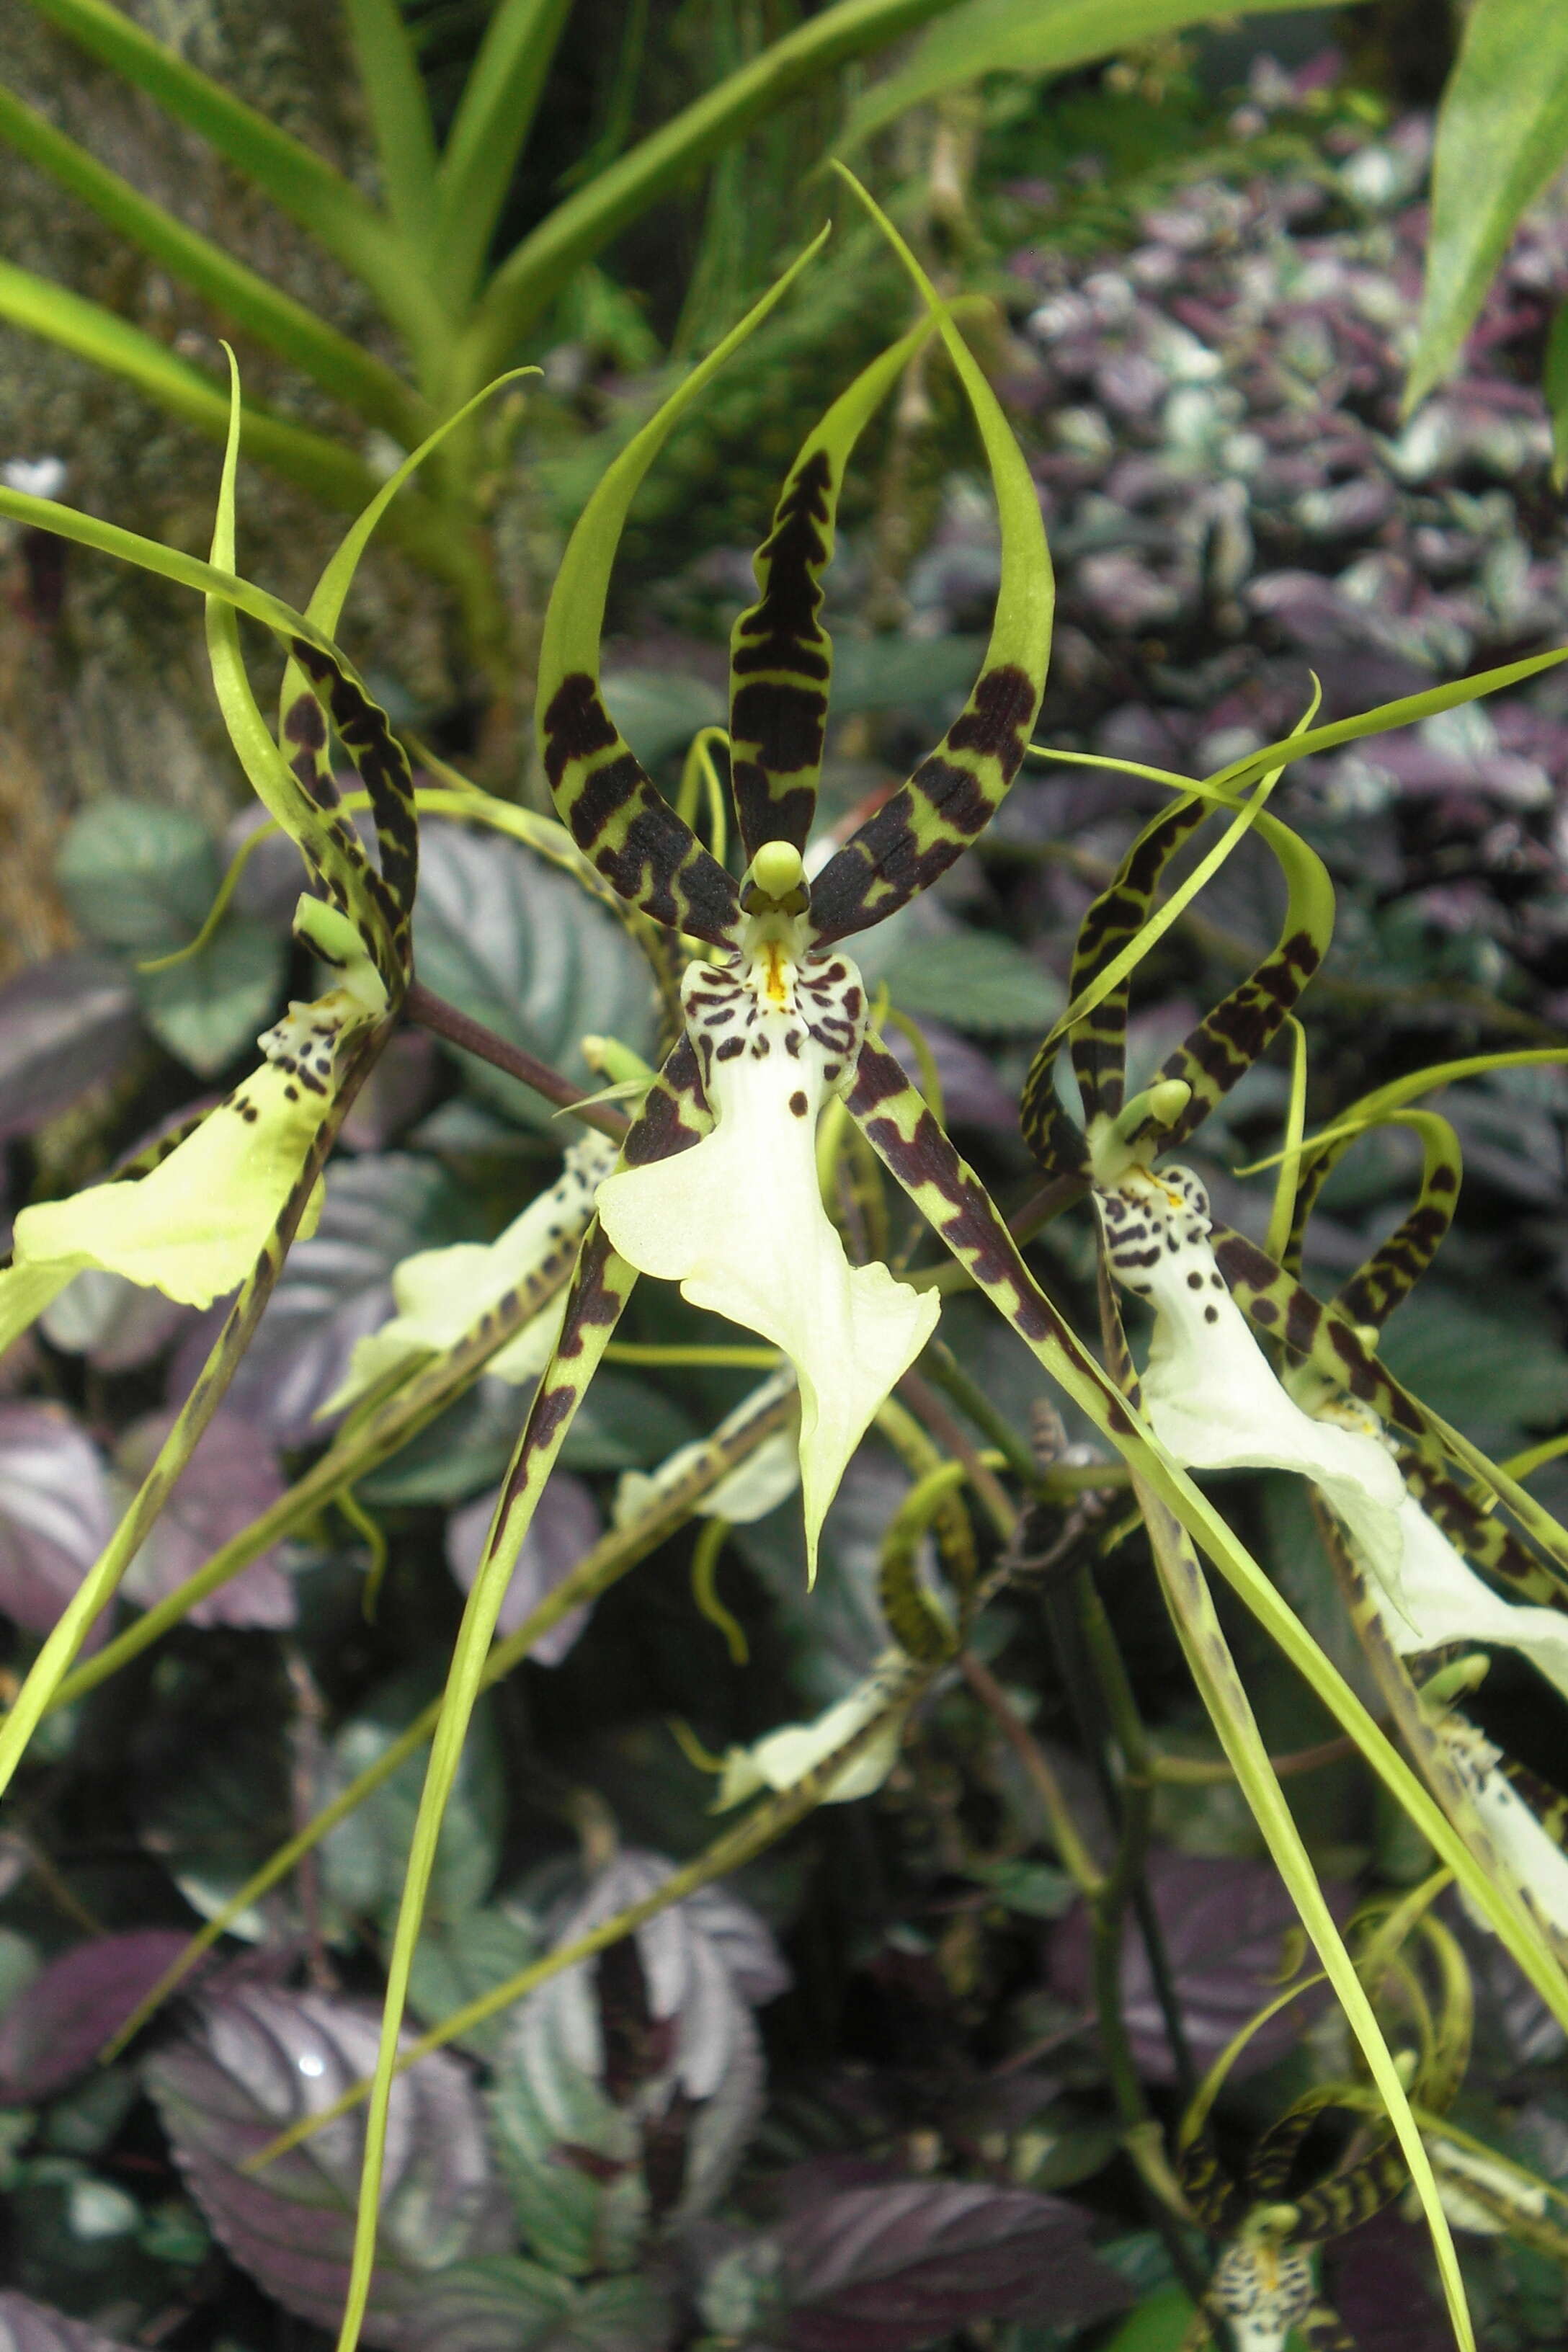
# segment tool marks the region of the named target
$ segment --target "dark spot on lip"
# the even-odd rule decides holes
[[[796,1089],[789,1097],[789,1107],[792,1113],[798,1118],[805,1118],[808,1109],[808,1099],[804,1090]]]
[[[1218,1318],[1218,1308],[1210,1303],[1205,1307],[1205,1321],[1210,1324],[1217,1323]]]
[[[1195,1291],[1203,1286],[1203,1277],[1200,1272],[1195,1271],[1189,1273],[1187,1278],[1188,1286]]]

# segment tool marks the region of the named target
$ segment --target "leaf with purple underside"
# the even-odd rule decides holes
[[[247,1527],[283,1495],[285,1485],[275,1452],[264,1433],[226,1404],[214,1415],[124,1581],[122,1590],[142,1606],[151,1605],[195,1573],[219,1548]],[[274,1547],[188,1612],[189,1623],[282,1629],[296,1622],[295,1589],[283,1571]],[[172,1412],[145,1416],[127,1432],[118,1451],[118,1464],[133,1479],[144,1475],[174,1422]]]
[[[1132,2296],[1124,2281],[1095,2255],[1089,2242],[1089,2217],[1065,2200],[1024,2191],[950,2181],[910,2181],[847,2189],[789,2217],[774,2232],[784,2311],[771,2326],[770,2340],[791,2352],[912,2352],[973,2321],[1014,2317],[1080,2324],[1126,2307]]]
[[[671,2340],[676,2315],[656,2284],[637,2274],[598,2281],[583,2288],[521,2259],[504,2258],[458,2265],[429,2284],[412,2311],[405,2352],[659,2352]]]
[[[114,2337],[16,2292],[0,2292],[0,2352],[132,2352],[121,2338]]]
[[[31,2105],[47,2099],[93,2065],[99,2053],[186,1944],[181,1931],[151,1929],[89,1939],[50,1959],[0,2016],[0,2105]]]
[[[101,1460],[94,1444],[60,1407],[37,1403],[0,1405],[0,1609],[28,1632],[46,1633],[52,1627],[108,1542],[115,1522]],[[102,1620],[89,1637],[88,1647],[101,1638]]]
[[[545,1489],[523,1543],[498,1617],[498,1633],[510,1635],[553,1591],[603,1533],[603,1520],[591,1490],[579,1479],[557,1471]],[[453,1575],[465,1592],[471,1589],[500,1492],[499,1487],[456,1512],[447,1524],[446,1556]],[[586,1626],[591,1610],[584,1605],[571,1611],[540,1637],[529,1655],[545,1667],[558,1664],[568,1654]]]
[[[116,1075],[124,1066],[139,1031],[133,990],[118,963],[105,956],[82,951],[55,956],[19,972],[0,990],[0,1142],[33,1131],[89,1088]]]
[[[363,2112],[350,2113],[254,2176],[239,2168],[281,2128],[305,2114],[319,2112],[374,2066],[377,2023],[374,2012],[323,1996],[237,1983],[196,2002],[185,2033],[147,2063],[146,2078],[191,2193],[236,2263],[288,2311],[323,2326],[335,2326],[348,2284],[355,2197],[363,2142]],[[440,2053],[425,2058],[398,2079],[392,2101],[379,2253],[365,2329],[367,2342],[398,2352],[413,2339],[409,2314],[429,2275],[468,2256],[503,2250],[508,2233],[493,2182],[479,2104],[467,2072]]]
[[[1271,1865],[1260,1860],[1205,1857],[1165,1850],[1152,1853],[1147,1875],[1194,2063],[1200,2072],[1217,2057],[1232,2035],[1283,1990],[1279,1970],[1288,1940],[1300,1944],[1300,1924],[1291,1900]],[[1121,1958],[1122,2008],[1137,2066],[1152,2081],[1173,2081],[1173,2063],[1142,1937],[1130,1918],[1124,1935]],[[1318,1986],[1284,2008],[1247,2043],[1232,2072],[1238,2080],[1275,2062],[1298,2042],[1330,1997]],[[1089,1933],[1087,1914],[1081,1906],[1055,1931],[1049,1964],[1055,1989],[1078,2007],[1089,2002]],[[1348,1888],[1325,1878],[1324,1894],[1337,1919],[1345,1919],[1352,1903]]]

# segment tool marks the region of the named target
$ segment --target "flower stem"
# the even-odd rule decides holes
[[[403,1006],[404,1017],[516,1078],[543,1097],[617,1142],[626,1135],[628,1122],[623,1113],[610,1106],[594,1102],[560,1072],[517,1045],[513,1045],[416,980],[407,988]]]

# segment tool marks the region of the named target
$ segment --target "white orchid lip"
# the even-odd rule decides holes
[[[700,1142],[670,1159],[616,1172],[600,1187],[599,1214],[613,1247],[640,1272],[677,1282],[690,1303],[724,1315],[781,1348],[795,1365],[801,1393],[800,1457],[810,1568],[823,1515],[877,1407],[923,1347],[940,1315],[940,1299],[897,1281],[884,1265],[851,1266],[821,1201],[815,1150],[817,1118],[831,1094],[846,1090],[853,1076],[866,1023],[866,993],[854,962],[837,950],[815,955],[804,943],[804,918],[773,910],[751,918],[739,952],[723,965],[692,964],[683,984],[683,1007],[715,1126]]]
[[[1392,1454],[1373,1430],[1312,1418],[1289,1396],[1262,1352],[1215,1260],[1206,1193],[1192,1171],[1175,1166],[1155,1173],[1131,1171],[1115,1189],[1096,1192],[1111,1271],[1121,1285],[1152,1305],[1155,1318],[1147,1367],[1141,1377],[1142,1407],[1161,1444],[1184,1466],[1205,1469],[1273,1468],[1297,1472],[1311,1480],[1362,1549],[1395,1609],[1402,1609],[1405,1483]]]

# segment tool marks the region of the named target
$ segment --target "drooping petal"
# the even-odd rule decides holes
[[[600,1188],[599,1214],[614,1248],[640,1271],[677,1282],[690,1303],[725,1316],[780,1347],[794,1362],[801,1391],[800,1454],[808,1556],[814,1569],[817,1531],[841,1475],[879,1405],[925,1344],[941,1311],[938,1298],[897,1281],[881,1264],[852,1267],[822,1204],[814,1149],[818,1115],[829,1094],[852,1071],[864,1018],[864,992],[853,966],[842,956],[794,967],[780,955],[753,971],[692,966],[684,989],[688,1027],[703,1062],[704,1087],[715,1124],[709,1137],[674,1159],[616,1172]]]
[[[731,1748],[726,1758],[715,1810],[725,1810],[766,1789],[780,1792],[793,1787],[889,1708],[908,1669],[900,1652],[889,1652],[854,1689],[812,1721],[782,1727],[748,1748]],[[898,1759],[906,1709],[892,1705],[886,1724],[830,1782],[821,1800],[826,1803],[847,1802],[871,1793],[883,1785]]]
[[[766,1437],[729,1473],[716,1482],[694,1506],[697,1517],[722,1518],[733,1525],[750,1524],[766,1515],[797,1488],[800,1483],[799,1446],[796,1430],[785,1427]],[[750,1424],[776,1400],[795,1393],[794,1372],[785,1367],[763,1381],[716,1430],[711,1440],[695,1442],[674,1452],[654,1472],[626,1471],[617,1482],[612,1513],[613,1526],[622,1529],[648,1511],[659,1498],[680,1489],[694,1465],[705,1457],[714,1441],[722,1441],[742,1424]]]
[[[1498,1863],[1531,1909],[1560,1939],[1568,1938],[1568,1856],[1548,1833],[1530,1804],[1507,1776],[1500,1750],[1461,1716],[1449,1713],[1434,1727],[1461,1777]],[[1490,1922],[1463,1896],[1475,1923],[1492,1932]]]
[[[1396,1512],[1402,1543],[1398,1608],[1388,1607],[1375,1580],[1370,1590],[1395,1650],[1403,1656],[1456,1643],[1479,1643],[1514,1649],[1526,1657],[1568,1698],[1568,1615],[1552,1607],[1511,1601],[1492,1591],[1412,1496],[1406,1493]]]
[[[1266,1359],[1218,1269],[1211,1244],[1207,1197],[1199,1181],[1186,1170],[1171,1167],[1155,1175],[1131,1173],[1114,1192],[1096,1193],[1111,1270],[1123,1286],[1152,1305],[1155,1319],[1147,1367],[1141,1380],[1142,1408],[1158,1438],[1181,1465],[1203,1469],[1273,1468],[1296,1472],[1310,1479],[1366,1554],[1382,1585],[1401,1607],[1404,1481],[1385,1444],[1372,1432],[1311,1417],[1288,1394]]]
[[[356,1341],[344,1381],[319,1410],[322,1415],[342,1411],[390,1373],[457,1346],[487,1314],[531,1282],[547,1293],[544,1305],[490,1360],[488,1370],[517,1384],[538,1375],[547,1363],[560,1321],[560,1299],[547,1289],[552,1271],[564,1279],[592,1211],[597,1184],[616,1160],[615,1146],[595,1133],[568,1148],[563,1174],[489,1244],[464,1244],[416,1253],[395,1267],[392,1286],[397,1311],[386,1325]]]
[[[348,960],[338,986],[318,1001],[291,1003],[288,1014],[258,1041],[266,1059],[148,1174],[89,1188],[66,1199],[26,1208],[15,1221],[15,1272],[32,1275],[40,1289],[58,1274],[57,1288],[82,1267],[103,1267],[186,1304],[205,1307],[246,1279],[276,1225],[332,1103],[344,1045],[386,1012],[386,988],[367,958]],[[320,1209],[320,1187],[298,1228],[300,1238],[312,1232]]]

